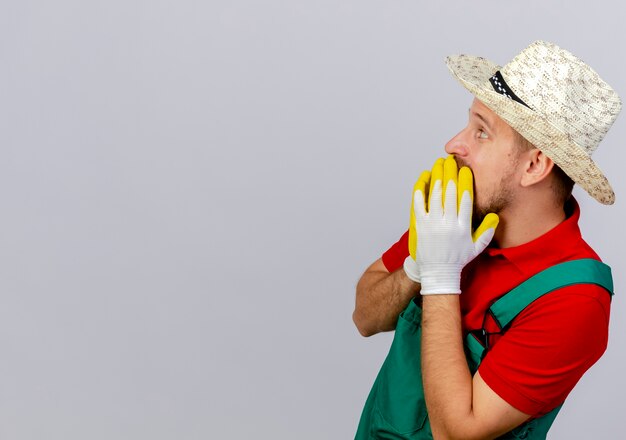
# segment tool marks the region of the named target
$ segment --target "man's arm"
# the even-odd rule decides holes
[[[370,336],[382,331],[389,331],[395,329],[398,316],[406,307],[411,299],[419,295],[420,284],[409,279],[402,268],[390,273],[383,264],[382,259],[377,259],[364,273],[356,286],[356,302],[353,314],[353,320],[361,335]]]
[[[530,417],[510,405],[489,388],[478,373],[472,377],[464,353],[460,300],[461,290],[461,274],[463,267],[483,251],[493,237],[499,221],[497,214],[489,213],[472,235],[473,177],[469,168],[463,167],[459,171],[454,159],[450,157],[442,163],[436,163],[432,171],[433,179],[427,212],[424,191],[419,188],[415,193],[415,208],[416,230],[420,238],[418,251],[421,263],[421,292],[423,304],[421,353],[422,373],[426,403],[434,439],[493,439],[521,424]]]
[[[425,398],[434,439],[493,439],[525,422],[531,416],[518,410],[505,401],[490,388],[477,372],[472,379],[464,353],[461,325],[460,303],[458,295],[429,295],[423,297],[422,332],[422,369]]]
[[[402,246],[406,253],[403,268],[390,273],[381,259],[376,260],[365,272],[357,284],[355,309],[353,313],[353,321],[362,335],[367,337],[382,331],[389,331],[395,329],[399,315],[407,306],[412,298],[416,298],[421,306],[421,299],[419,293],[421,288],[419,264],[416,260],[417,240],[417,233],[415,228],[413,199],[412,197],[411,210],[411,219],[408,230],[394,246],[398,251]],[[413,193],[419,189],[425,192],[431,176],[430,171],[423,171],[413,187]],[[443,163],[443,159],[438,159],[435,163]]]

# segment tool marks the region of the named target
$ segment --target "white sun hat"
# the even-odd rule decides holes
[[[449,56],[445,62],[455,78],[476,97],[531,143],[542,151],[572,179],[598,201],[604,204],[614,204],[615,195],[606,177],[590,157],[615,120],[622,106],[619,96],[593,69],[576,56],[552,43],[537,41],[526,48],[510,62],[502,67],[481,57],[465,55]]]

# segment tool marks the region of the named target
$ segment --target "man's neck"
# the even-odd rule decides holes
[[[566,215],[563,207],[555,207],[552,201],[547,203],[534,203],[516,204],[516,206],[510,206],[500,213],[500,221],[494,237],[494,241],[499,248],[506,248],[518,246],[529,242],[541,236],[549,231],[566,219]]]

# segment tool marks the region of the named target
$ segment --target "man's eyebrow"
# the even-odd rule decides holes
[[[470,115],[474,115],[480,119],[486,126],[489,130],[493,132],[494,130],[493,126],[491,124],[484,116],[479,113],[475,112],[472,112],[471,108],[469,108],[468,111]]]

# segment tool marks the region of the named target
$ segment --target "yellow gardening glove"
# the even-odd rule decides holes
[[[410,256],[414,260],[416,259],[417,243],[417,236],[415,224],[414,199],[412,196],[410,218],[408,243]],[[455,172],[450,168],[451,164],[450,160],[445,160],[442,158],[438,158],[435,162],[432,168],[434,173],[432,176],[433,181],[439,180],[443,178],[444,167],[448,169],[448,174],[453,175]],[[421,190],[424,194],[429,190],[429,195],[432,194],[432,188],[429,188],[429,184],[431,179],[431,172],[426,169],[420,176],[413,188],[412,194],[414,195],[416,191]],[[470,188],[471,193],[470,194],[473,202],[473,188]],[[447,159],[451,159],[453,156],[449,155]],[[456,162],[452,161],[453,165],[456,166]],[[445,188],[444,190],[444,200],[445,198]]]
[[[418,188],[414,196],[416,232],[419,237],[419,244],[416,261],[420,261],[421,294],[460,294],[460,277],[463,267],[484,250],[493,237],[499,220],[496,214],[490,212],[472,235],[473,187],[473,177],[470,169],[463,166],[459,172],[456,162],[450,155],[445,161],[437,161],[431,173],[428,201],[425,196],[425,190]]]
[[[418,259],[417,261],[417,238],[414,205],[414,193],[419,190],[425,194],[428,189],[431,177],[431,172],[427,170],[420,174],[420,176],[414,185],[412,194],[410,216],[408,241],[409,255],[405,260],[403,267],[408,278],[416,282],[420,282],[420,264]],[[444,158],[440,158],[435,161],[435,166],[440,163],[443,164]]]
[[[411,198],[411,209],[410,213],[409,234],[408,240],[409,252],[410,256],[415,260],[417,247],[417,235],[416,231],[415,224],[414,201],[412,196]],[[422,172],[419,178],[414,185],[412,195],[418,190],[426,192],[430,181],[431,174],[429,170]],[[438,159],[442,161],[444,159]]]
[[[429,184],[441,179],[444,183],[442,203],[445,203],[445,192],[447,188],[447,183],[451,181],[459,184],[459,190],[457,196],[457,210],[460,206],[462,194],[467,190],[473,207],[474,196],[473,191],[473,183],[471,171],[466,167],[462,168],[459,174],[457,165],[452,155],[449,155],[446,159],[440,158],[435,161],[431,172],[427,170],[421,173],[413,188],[413,196],[418,189],[424,194],[429,193],[426,203],[430,200],[434,186]],[[417,239],[416,222],[414,204],[414,197],[412,197],[410,216],[408,241],[409,255],[405,260],[404,265],[404,269],[408,277],[414,281],[421,282],[421,267],[419,256],[417,253]],[[498,222],[498,217],[494,214],[487,216],[485,220],[473,234],[474,241],[484,233],[487,229],[496,227]]]

